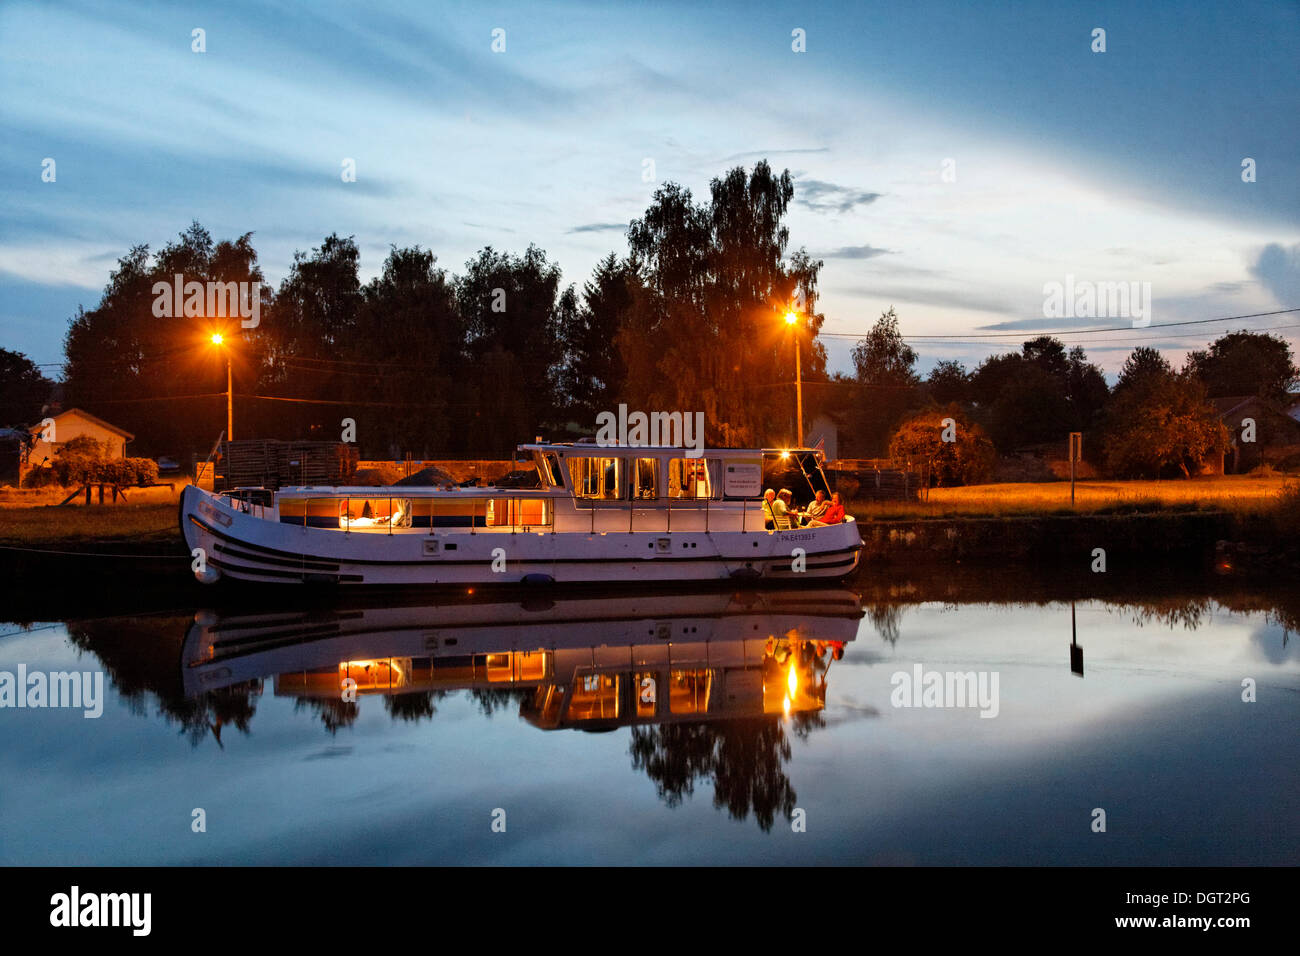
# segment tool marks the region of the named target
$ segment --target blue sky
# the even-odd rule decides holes
[[[0,345],[54,364],[76,305],[93,306],[117,258],[138,241],[158,248],[197,218],[219,239],[252,231],[267,277],[278,286],[295,250],[313,248],[330,231],[357,237],[365,278],[378,271],[390,244],[422,244],[454,272],[483,244],[518,251],[535,241],[580,285],[604,253],[624,250],[623,227],[644,210],[657,183],[675,179],[703,197],[712,176],[763,157],[797,176],[790,242],[824,258],[821,303],[833,367],[845,369],[851,340],[892,304],[908,336],[1057,328],[1113,372],[1134,344],[1159,344],[1176,357],[1210,338],[1219,327],[1133,330],[1130,322],[1043,318],[1044,283],[1063,280],[1150,282],[1155,324],[1300,307],[1300,5],[1293,3],[1055,3],[723,4],[286,4],[236,2],[213,4],[4,3],[0,10]],[[916,341],[923,365],[955,356],[971,364],[1020,340]],[[1300,313],[1231,324],[1278,329],[1300,353]],[[1113,324],[1116,334],[1069,336],[1068,329]],[[191,52],[192,29],[206,30],[206,53]],[[57,182],[41,182],[44,158],[56,159]],[[356,160],[357,182],[340,180],[343,159]],[[1256,182],[1241,182],[1243,158],[1256,160]],[[1090,50],[1095,27],[1106,29],[1106,52]],[[793,29],[806,31],[806,53],[792,52]],[[491,51],[493,29],[505,29],[505,52]],[[644,160],[654,160],[654,182],[643,181]],[[951,158],[956,181],[940,176]]]

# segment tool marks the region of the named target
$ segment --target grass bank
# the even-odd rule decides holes
[[[163,488],[131,489],[126,503],[85,506],[81,501],[60,507],[56,503],[66,497],[67,491],[44,489],[30,491],[0,490],[0,544],[12,546],[41,547],[64,546],[80,542],[133,542],[163,543],[180,540],[177,522],[177,499],[180,489],[178,485],[175,493]]]
[[[917,519],[969,517],[1033,516],[1114,513],[1211,511],[1242,515],[1265,514],[1278,506],[1287,487],[1300,487],[1298,480],[1281,476],[1215,476],[1181,480],[1155,481],[1089,481],[1076,483],[1075,504],[1071,507],[1069,482],[995,484],[931,489],[927,500],[917,502],[849,501],[848,512],[863,520]]]

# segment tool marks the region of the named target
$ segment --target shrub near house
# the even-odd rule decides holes
[[[138,485],[143,486],[154,483],[158,476],[157,463],[149,459],[110,457],[110,451],[105,444],[88,437],[81,436],[63,443],[48,468],[37,468],[27,474],[24,484],[28,487],[37,487],[54,484],[70,487],[92,482],[106,482],[122,486]]]

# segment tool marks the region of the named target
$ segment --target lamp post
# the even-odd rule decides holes
[[[224,350],[227,362],[227,424],[226,437],[227,443],[233,439],[233,406],[232,361],[229,347],[224,345],[224,336],[220,333],[213,333],[211,337],[212,344]]]
[[[801,382],[801,359],[797,328],[796,327],[799,317],[795,311],[789,311],[785,317],[786,323],[791,326],[794,340],[796,357],[796,403],[797,425],[797,447],[803,448],[803,441],[802,401]]]

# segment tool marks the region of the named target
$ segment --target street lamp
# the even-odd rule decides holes
[[[801,360],[799,344],[798,331],[795,327],[799,319],[798,314],[792,310],[785,315],[786,324],[791,325],[795,344],[796,362],[796,390],[797,412],[797,447],[803,447],[803,440],[802,402],[801,381]]]
[[[227,362],[227,424],[226,437],[227,443],[233,439],[233,395],[232,372],[232,360],[230,350],[227,345],[224,349]],[[213,345],[219,348],[224,347],[224,336],[220,333],[212,333],[210,340]]]

